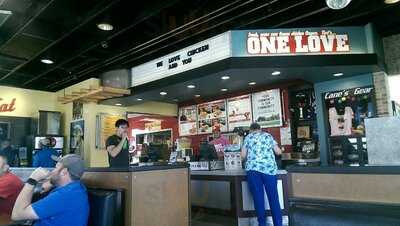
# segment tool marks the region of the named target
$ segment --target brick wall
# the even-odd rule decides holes
[[[387,71],[389,75],[393,75],[400,74],[400,34],[390,36],[383,39],[384,50],[385,54],[385,60],[387,67]]]
[[[388,85],[388,77],[386,73],[384,72],[375,72],[377,73],[373,73],[374,84],[375,88],[375,92],[377,108],[377,113],[378,117],[382,117],[389,116],[391,111],[390,99],[390,95]]]

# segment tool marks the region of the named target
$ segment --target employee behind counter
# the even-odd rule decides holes
[[[128,131],[129,125],[128,121],[122,119],[118,119],[115,124],[116,130],[116,134],[111,136],[107,138],[106,143],[106,147],[108,154],[109,162],[109,166],[113,168],[129,168],[129,150]]]

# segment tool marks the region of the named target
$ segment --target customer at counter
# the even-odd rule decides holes
[[[7,160],[4,156],[0,156],[0,225],[2,225],[9,222],[10,220],[13,207],[18,195],[22,189],[23,185],[22,181],[15,175],[9,172],[9,166]]]
[[[55,169],[51,172],[43,168],[38,168],[33,172],[23,188],[16,201],[12,213],[12,220],[16,221],[29,220],[35,220],[34,226],[86,226],[88,221],[89,211],[89,205],[87,193],[85,186],[79,181],[84,171],[84,164],[82,159],[77,154],[69,154],[59,159]],[[34,203],[31,203],[34,189],[37,183],[48,179],[56,188],[47,196]]]
[[[129,125],[128,121],[127,121],[123,119],[118,119],[115,124],[116,130],[116,134],[111,136],[107,138],[106,143],[106,147],[108,154],[109,161],[109,165],[110,167],[119,168],[129,167],[129,152],[128,131]]]
[[[18,165],[19,160],[17,151],[13,149],[11,145],[11,141],[8,139],[6,139],[1,142],[0,152],[0,156],[4,156],[6,159],[7,157],[8,165],[12,167],[17,167]]]
[[[52,156],[58,156],[59,154],[53,147],[52,143],[52,139],[51,137],[47,137],[41,140],[40,141],[41,149],[35,152],[33,156],[33,161],[32,166],[36,168],[37,167],[54,168],[56,164],[56,163],[52,158]]]
[[[281,151],[273,137],[268,133],[261,131],[260,125],[256,123],[252,123],[250,127],[250,134],[245,138],[242,149],[242,158],[246,159],[245,170],[246,168],[247,180],[249,189],[252,194],[255,208],[259,225],[260,226],[266,226],[266,220],[264,198],[264,187],[267,195],[272,215],[274,226],[282,226],[282,217],[277,188],[277,165],[275,159],[275,154],[280,155]]]

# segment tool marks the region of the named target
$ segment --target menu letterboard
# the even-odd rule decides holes
[[[226,132],[227,130],[227,124],[226,105],[226,101],[225,99],[223,100],[219,100],[205,103],[197,105],[198,113],[198,132],[199,134],[203,134],[212,133],[213,130],[219,130],[222,132]]]
[[[196,104],[191,106],[183,107],[179,109],[179,132],[180,136],[196,135],[197,133],[197,108]]]
[[[235,127],[249,127],[252,122],[251,96],[249,95],[245,95],[236,97],[227,100],[228,112],[228,123],[229,131],[233,131]]]

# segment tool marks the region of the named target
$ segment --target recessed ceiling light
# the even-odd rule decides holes
[[[160,92],[160,96],[161,94],[162,96],[167,95],[167,92]]]
[[[275,71],[271,73],[271,75],[276,76],[276,75],[280,75],[282,73],[279,71]]]
[[[0,14],[11,15],[12,15],[12,11],[6,10],[0,10]]]
[[[225,92],[229,90],[225,88],[224,88],[220,90],[223,92]]]
[[[135,99],[138,101],[142,101],[144,99],[139,98]]]
[[[55,62],[49,59],[41,59],[40,61],[45,64],[52,64]]]
[[[199,94],[195,95],[196,98],[198,98],[202,95],[197,95]]]
[[[251,85],[255,85],[257,83],[255,82],[250,82],[247,84]]]
[[[222,76],[221,78],[222,80],[226,80],[230,79],[230,76]]]
[[[384,3],[389,4],[393,4],[399,2],[400,0],[385,0]]]
[[[186,87],[192,89],[196,87],[195,85],[189,85]]]
[[[336,10],[342,9],[346,7],[351,1],[352,0],[326,0],[326,3],[329,8]]]
[[[338,77],[343,76],[343,73],[337,73],[333,74],[333,76]]]
[[[114,105],[118,106],[122,106],[122,104],[121,103],[117,103]]]
[[[98,26],[97,27],[101,30],[106,31],[110,31],[114,29],[114,28],[111,24],[107,23],[100,23],[96,25]]]

